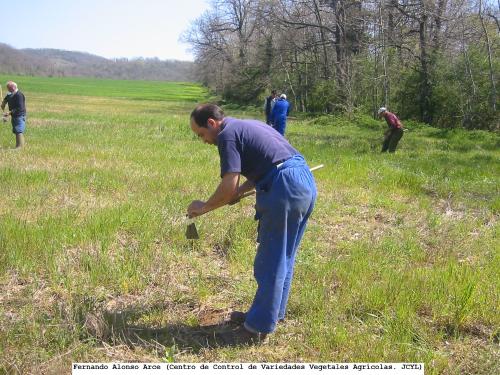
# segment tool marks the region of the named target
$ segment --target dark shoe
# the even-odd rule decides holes
[[[247,313],[242,312],[238,311],[232,311],[230,315],[230,323],[233,323],[239,325],[245,324],[244,323],[246,319]],[[283,323],[285,319],[281,319],[277,322],[279,323]]]
[[[228,346],[252,345],[256,345],[267,344],[268,340],[267,334],[261,333],[256,333],[248,331],[244,326],[240,326],[230,331],[220,334],[219,337],[223,342],[223,345]]]
[[[245,322],[247,314],[243,312],[237,311],[233,311],[230,315],[230,322],[236,324],[241,325]]]

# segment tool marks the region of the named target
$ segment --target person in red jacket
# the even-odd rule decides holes
[[[401,122],[395,114],[388,111],[385,107],[381,107],[378,111],[379,116],[385,119],[387,123],[389,128],[384,134],[384,140],[381,152],[386,152],[388,151],[392,153],[395,152],[398,143],[403,135],[403,126]]]

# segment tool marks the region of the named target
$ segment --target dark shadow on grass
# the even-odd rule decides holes
[[[223,314],[216,315],[212,312],[208,320],[218,319],[218,322],[202,323],[191,325],[179,323],[166,325],[159,327],[149,327],[144,324],[128,323],[136,318],[148,313],[148,311],[129,310],[117,312],[104,312],[99,316],[94,315],[93,320],[98,323],[93,325],[93,329],[87,329],[88,333],[99,340],[113,346],[124,344],[131,347],[140,347],[152,349],[161,349],[175,347],[177,351],[184,352],[199,353],[202,349],[220,347],[233,347],[237,345],[234,339],[234,332],[238,331],[238,326],[226,320]]]
[[[170,347],[175,346],[178,351],[185,352],[199,353],[203,348],[210,348],[236,346],[232,338],[232,332],[238,328],[230,323],[221,323],[205,326],[190,326],[183,324],[169,324],[163,327],[157,328],[152,328],[141,326],[126,326],[117,330],[113,326],[110,344],[123,343],[135,347],[150,347],[160,345],[166,347]]]

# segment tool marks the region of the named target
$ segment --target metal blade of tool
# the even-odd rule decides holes
[[[185,236],[186,234],[186,239],[193,240],[199,239],[199,236],[195,223],[193,222],[187,225]]]

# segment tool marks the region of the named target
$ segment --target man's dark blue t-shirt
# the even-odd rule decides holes
[[[290,145],[287,140],[271,127],[257,120],[243,120],[227,117],[223,119],[222,130],[217,137],[217,144],[220,156],[221,178],[227,173],[240,173],[248,179],[255,182],[264,176],[275,165],[300,153]]]
[[[4,102],[8,103],[9,109],[12,113],[12,117],[16,117],[25,116],[26,114],[25,98],[24,94],[20,91],[19,90],[15,93],[10,95],[8,95],[4,98]]]

